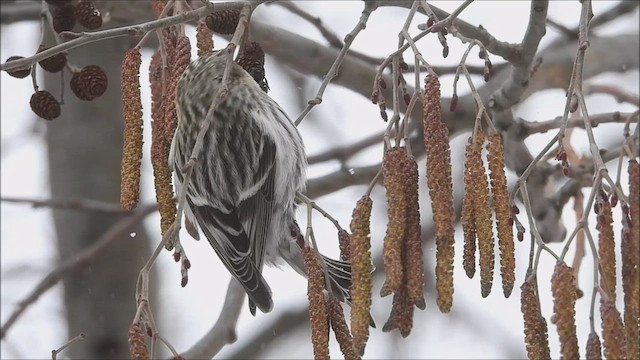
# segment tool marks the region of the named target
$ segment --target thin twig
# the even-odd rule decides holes
[[[371,14],[377,7],[376,3],[372,1],[368,2],[365,2],[365,6],[359,21],[351,32],[345,36],[345,41],[339,53],[331,67],[325,76],[323,82],[322,82],[314,99],[310,100],[305,108],[294,122],[297,127],[300,124],[312,109],[315,106],[322,102],[322,97],[331,80],[338,75],[338,71],[349,48],[359,33],[366,28],[366,24]]]
[[[83,211],[94,211],[112,213],[130,213],[118,203],[105,202],[97,200],[87,199],[36,199],[20,197],[0,196],[0,202],[9,203],[30,205],[34,208],[53,208],[74,210]]]
[[[57,349],[51,351],[52,356],[52,360],[56,360],[57,359],[57,355],[71,345],[77,341],[84,340],[86,337],[84,333],[80,333],[80,334],[74,337],[67,341],[67,342]]]

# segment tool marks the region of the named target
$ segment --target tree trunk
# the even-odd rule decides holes
[[[85,198],[113,202],[119,201],[123,121],[120,90],[120,65],[125,51],[134,45],[135,39],[118,38],[87,45],[73,50],[69,57],[70,63],[79,67],[95,64],[101,66],[107,74],[109,83],[107,92],[101,97],[89,102],[77,99],[69,88],[69,73],[65,72],[65,103],[62,108],[62,116],[48,124],[47,135],[49,170],[52,198]],[[64,280],[64,299],[70,338],[81,332],[87,336],[85,341],[75,343],[67,350],[73,358],[89,359],[96,358],[128,358],[127,331],[135,312],[135,287],[138,273],[151,252],[148,236],[141,223],[134,231],[136,235],[122,234],[125,239],[117,240],[83,272],[73,274]],[[125,215],[59,210],[53,211],[59,259],[66,259],[93,243],[106,230]],[[46,74],[43,86],[58,98],[60,85],[60,74]]]

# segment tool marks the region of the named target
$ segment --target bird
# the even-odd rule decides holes
[[[229,53],[219,50],[197,58],[189,64],[178,81],[176,91],[177,126],[172,140],[169,161],[175,176],[176,191],[181,191],[184,180],[181,170],[189,160],[202,124],[209,120],[210,124],[204,135],[202,151],[196,160],[186,194],[185,221],[190,234],[197,239],[199,228],[231,275],[241,284],[248,295],[251,314],[256,315],[256,307],[266,314],[273,309],[272,291],[262,274],[264,264],[279,266],[285,262],[299,274],[306,276],[302,252],[304,238],[295,219],[296,195],[305,191],[307,162],[303,140],[297,128],[285,112],[243,68],[234,61],[229,63],[226,97],[215,99],[223,81]],[[330,280],[331,292],[341,300],[348,301],[351,281],[351,266],[349,262],[334,260],[322,255]]]

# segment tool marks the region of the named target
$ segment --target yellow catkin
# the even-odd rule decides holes
[[[635,159],[631,159],[628,164],[629,186],[629,215],[626,221],[623,221],[623,231],[621,244],[622,260],[622,285],[624,292],[624,315],[625,331],[627,343],[627,359],[640,359],[640,166]]]
[[[356,352],[353,346],[353,341],[348,327],[346,323],[343,310],[339,300],[332,296],[328,301],[329,316],[331,328],[333,329],[335,337],[340,347],[342,353],[345,359],[360,359],[360,356]]]
[[[449,312],[452,305],[453,295],[454,226],[453,191],[451,173],[451,160],[448,129],[441,119],[440,94],[440,84],[436,74],[429,74],[425,80],[425,89],[423,103],[423,131],[427,162],[427,179],[435,229],[436,251],[436,288],[437,296],[436,301],[441,312]]]
[[[562,262],[558,262],[555,267],[551,280],[551,285],[554,302],[554,316],[560,343],[561,353],[561,359],[579,359],[579,352],[576,332],[575,315],[576,292],[574,272],[573,269]]]
[[[504,296],[508,298],[512,291],[515,280],[515,246],[513,236],[513,227],[510,221],[511,214],[509,203],[509,196],[505,172],[505,163],[502,137],[500,133],[489,134],[489,142],[487,147],[488,153],[487,155],[490,172],[491,185],[496,221],[497,234],[500,252],[500,264],[503,292]]]
[[[383,332],[388,332],[394,329],[398,329],[403,337],[407,337],[411,332],[413,324],[413,317],[414,307],[408,296],[407,289],[404,285],[394,294],[393,299],[391,312],[387,321],[383,327]]]
[[[197,53],[198,57],[212,53],[214,47],[213,38],[213,32],[209,29],[205,23],[200,22],[196,28],[196,39]]]
[[[536,290],[536,286],[533,277],[522,284],[521,289],[521,310],[523,314],[524,322],[525,345],[529,359],[550,359],[550,354],[548,339],[548,330],[546,321],[542,315],[538,296]]]
[[[305,267],[307,269],[308,285],[309,314],[310,318],[313,349],[315,359],[329,359],[329,320],[324,293],[325,285],[324,273],[315,250],[308,246],[304,246],[303,252]]]
[[[495,261],[494,248],[494,244],[491,209],[489,198],[489,185],[481,155],[481,151],[484,141],[484,136],[482,132],[477,132],[474,141],[474,151],[471,152],[470,167],[475,185],[471,188],[472,192],[471,196],[474,198],[476,226],[478,245],[481,288],[481,293],[482,297],[487,297],[491,291],[493,280],[493,273]]]
[[[600,280],[602,288],[606,291],[608,296],[615,302],[616,294],[616,268],[615,249],[614,234],[612,225],[613,221],[612,208],[607,196],[601,188],[599,196],[598,194],[596,206],[598,210],[596,227],[599,233],[598,251],[599,259],[602,271]]]
[[[144,335],[142,325],[138,322],[132,324],[129,328],[128,335],[130,358],[134,360],[146,360],[150,358],[149,351],[144,339],[145,333]]]
[[[478,150],[474,147],[473,138],[471,135],[465,149],[465,156],[464,173],[463,177],[465,192],[463,196],[463,202],[461,214],[461,223],[463,231],[464,244],[463,259],[463,267],[468,277],[473,279],[476,269],[476,246],[477,240],[476,221],[476,217],[474,199],[474,192],[473,188],[476,184],[476,179],[472,176],[479,171],[473,171],[472,166],[479,164],[476,159],[482,155],[478,153],[473,152]]]
[[[143,136],[142,104],[141,99],[139,75],[141,60],[141,55],[139,49],[133,48],[126,53],[122,63],[121,74],[121,84],[123,107],[124,120],[123,143],[123,157],[121,167],[121,189],[120,202],[122,207],[127,210],[133,210],[137,205],[139,200],[140,178],[140,163],[142,158]]]
[[[601,343],[598,334],[592,331],[589,335],[586,348],[586,360],[601,360],[602,358]]]
[[[402,284],[403,276],[403,267],[401,256],[407,224],[407,211],[405,195],[405,177],[403,164],[407,155],[405,148],[399,147],[387,150],[384,155],[383,164],[383,181],[386,193],[388,208],[388,223],[383,245],[383,255],[384,267],[386,278],[380,294],[382,297],[398,290]]]
[[[404,270],[408,297],[410,302],[420,309],[425,309],[426,305],[424,297],[424,272],[419,203],[419,174],[417,161],[411,156],[407,156],[404,163],[406,208],[407,216],[407,221],[403,251],[404,251]]]
[[[626,352],[626,343],[622,319],[611,298],[606,300],[601,301],[600,308],[602,323],[602,327],[604,354],[605,358],[610,359],[621,359],[625,358]]]
[[[363,354],[369,335],[369,326],[372,291],[372,287],[371,272],[372,272],[370,232],[370,219],[372,207],[372,200],[367,196],[363,196],[357,203],[352,215],[352,219],[350,224],[351,236],[351,251],[352,274],[351,295],[351,328],[353,339],[353,343],[357,353]]]
[[[161,122],[155,121],[152,130],[152,143],[151,154],[154,176],[154,181],[156,192],[156,199],[159,205],[159,211],[161,218],[161,233],[164,234],[174,221],[176,213],[176,206],[173,199],[172,178],[168,163],[169,152],[174,132],[177,125],[177,115],[174,101],[166,101],[163,105],[163,116]],[[179,36],[176,41],[175,50],[171,56],[173,60],[170,64],[169,82],[167,83],[165,99],[175,99],[176,89],[178,80],[190,62],[190,53],[191,49],[189,38],[185,36]]]

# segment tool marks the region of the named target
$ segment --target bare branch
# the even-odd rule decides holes
[[[237,340],[236,329],[237,322],[244,304],[245,291],[236,279],[231,278],[228,287],[224,303],[217,321],[211,329],[195,344],[181,355],[186,359],[191,359],[212,358],[225,346],[233,343]]]
[[[4,197],[0,197],[0,202],[20,204],[26,204],[30,205],[34,208],[55,208],[85,211],[85,210],[112,213],[129,213],[129,211],[123,209],[119,203],[115,203],[100,201],[89,199],[45,199],[41,200],[28,198],[16,197]]]

